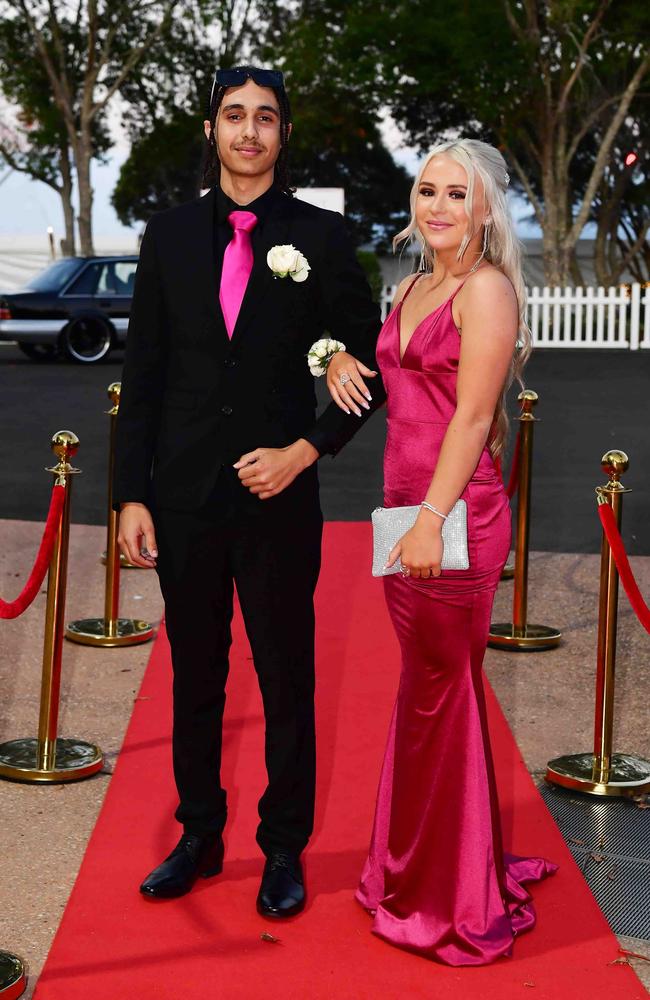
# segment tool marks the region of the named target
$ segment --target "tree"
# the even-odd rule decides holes
[[[152,214],[197,197],[200,182],[199,171],[203,149],[202,116],[180,110],[167,122],[157,124],[153,130],[136,140],[127,159],[123,165],[111,201],[121,222],[126,225],[148,220]]]
[[[624,130],[603,178],[592,207],[592,214],[597,225],[594,256],[595,271],[599,284],[606,286],[618,283],[626,270],[630,270],[635,280],[642,283],[650,280],[650,244],[648,237],[650,226],[650,212],[645,191],[650,170],[650,147],[647,141],[647,126],[642,127],[635,135]]]
[[[12,170],[23,172],[52,188],[61,198],[65,232],[62,247],[64,255],[73,255],[75,251],[75,213],[72,199],[73,181],[67,137],[58,127],[58,122],[49,120],[48,109],[44,109],[45,122],[41,123],[26,110],[28,106],[24,103],[22,111],[12,116],[11,109],[5,108],[0,133],[0,156]]]
[[[125,106],[123,121],[132,141],[130,154],[123,166],[112,199],[119,218],[125,225],[147,220],[151,214],[197,196],[200,188],[202,155],[204,149],[203,126],[215,65],[226,67],[246,59],[253,30],[259,30],[260,5],[252,0],[193,0],[184,4],[181,15],[170,18],[164,29],[148,48],[140,63],[120,90]]]
[[[356,105],[352,94],[320,87],[311,74],[316,54],[305,60],[305,46],[299,47],[296,37],[283,35],[293,22],[288,8],[260,1],[235,4],[205,3],[197,6],[192,17],[172,22],[121,92],[129,104],[125,119],[133,139],[131,154],[123,167],[112,201],[124,223],[147,219],[151,213],[196,195],[200,179],[203,107],[210,88],[215,52],[205,46],[206,23],[221,24],[217,57],[220,66],[249,61],[285,68],[295,124],[290,146],[292,182],[298,186],[343,186],[346,193],[346,216],[356,243],[382,244],[405,224],[410,180],[407,173],[396,164],[381,139],[374,114]],[[161,70],[167,53],[171,56],[160,77],[165,81],[163,86],[152,88],[148,58]]]
[[[396,163],[381,136],[376,95],[366,96],[362,90],[357,92],[345,75],[352,57],[358,67],[358,53],[341,46],[354,41],[349,36],[355,6],[339,2],[314,3],[304,0],[293,7],[269,3],[265,11],[268,27],[264,38],[258,38],[258,51],[263,62],[284,70],[291,100],[294,128],[291,139],[291,179],[298,186],[331,186],[345,188],[346,220],[356,245],[371,243],[376,249],[387,250],[394,234],[405,226],[408,220],[408,199],[412,180],[407,171]],[[332,8],[351,11],[345,23],[349,33],[342,31],[339,36],[340,45],[330,51],[322,36],[333,26],[327,12]],[[340,67],[332,64],[332,60],[341,59]]]
[[[65,232],[62,248],[65,255],[74,255],[76,246],[73,195],[74,174],[67,131],[59,108],[52,101],[48,78],[44,66],[38,58],[33,37],[24,19],[13,18],[0,23],[0,85],[8,105],[4,110],[0,132],[0,154],[11,168],[25,173],[52,188],[61,198]],[[94,121],[93,138],[95,156],[100,158],[110,146],[110,140],[103,115]],[[67,25],[66,47],[72,51],[79,50],[82,41],[73,25]],[[70,72],[77,72],[74,64]]]
[[[386,102],[398,126],[423,151],[440,138],[461,133],[485,138],[502,147],[517,181],[527,195],[542,230],[547,281],[554,284],[565,284],[571,271],[576,244],[590,215],[592,203],[614,154],[616,139],[624,126],[639,113],[642,86],[650,67],[647,47],[641,40],[648,37],[650,12],[634,0],[504,0],[499,4],[486,0],[449,4],[439,0],[358,0],[353,6],[340,0],[304,0],[295,13],[293,32],[308,33],[319,63],[318,76],[333,86],[350,90],[363,106],[378,109]],[[585,151],[591,147],[589,169],[585,173]]]
[[[385,252],[390,249],[393,236],[407,225],[409,217],[408,202],[412,179],[404,168],[398,165],[384,145],[376,125],[372,123],[347,136],[344,128],[334,134],[331,141],[320,147],[309,140],[309,129],[302,130],[307,123],[301,115],[301,101],[296,101],[297,109],[294,115],[295,126],[291,141],[291,183],[299,187],[342,187],[345,192],[345,218],[355,246],[370,244],[378,251]],[[335,124],[338,116],[332,119]]]
[[[179,0],[77,0],[73,3],[66,0],[0,0],[0,11],[8,20],[23,19],[32,38],[35,54],[47,78],[53,101],[61,117],[76,176],[79,206],[78,217],[81,252],[86,255],[93,253],[91,163],[96,151],[97,122],[101,120],[112,98],[124,84],[153,41],[163,30]]]

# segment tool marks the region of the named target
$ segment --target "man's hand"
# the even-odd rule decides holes
[[[120,513],[118,543],[123,553],[129,561],[143,568],[155,568],[158,554],[153,523],[150,512],[144,504],[132,502],[122,504]]]
[[[289,486],[300,473],[318,459],[319,453],[306,439],[301,439],[284,448],[259,448],[242,456],[234,466],[243,485],[262,500],[276,496]]]

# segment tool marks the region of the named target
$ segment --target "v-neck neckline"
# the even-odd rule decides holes
[[[397,350],[400,369],[413,341],[423,324],[446,306],[453,298],[459,289],[457,289],[434,309],[422,318],[422,319],[415,327],[407,342],[403,352],[401,349],[401,325],[402,305],[405,300],[403,297],[398,304],[397,321]]]

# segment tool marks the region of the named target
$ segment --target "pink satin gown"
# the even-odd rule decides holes
[[[467,502],[470,567],[468,571],[445,571],[436,579],[422,580],[393,575],[384,578],[387,606],[401,646],[402,672],[381,775],[370,850],[357,893],[357,900],[374,915],[372,931],[388,942],[450,965],[483,965],[510,954],[515,935],[535,925],[532,901],[522,884],[554,873],[555,866],[541,859],[504,857],[482,682],[482,669],[494,595],[511,542],[511,517],[507,496],[487,446],[461,497]],[[388,429],[384,463],[385,506],[419,504],[428,490],[448,424],[455,411],[460,338],[452,316],[453,295],[419,324],[400,360],[400,304],[389,314],[378,339],[377,358],[387,391]]]

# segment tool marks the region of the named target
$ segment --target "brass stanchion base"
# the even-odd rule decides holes
[[[132,645],[146,642],[154,638],[154,627],[146,621],[121,618],[117,619],[113,628],[109,628],[104,618],[94,618],[70,622],[66,630],[65,638],[76,643],[93,646],[114,647]]]
[[[561,640],[561,631],[548,626],[535,624],[528,624],[522,628],[517,628],[511,623],[493,623],[490,627],[488,642],[489,647],[502,649],[528,651],[537,651],[555,648]]]
[[[502,571],[500,579],[505,580],[513,579],[515,574],[515,565],[514,561],[505,563]]]
[[[26,979],[23,964],[20,959],[13,955],[4,951],[0,951],[0,996],[1,1000],[15,1000],[22,995],[26,988]]]
[[[128,569],[133,568],[137,569],[144,568],[133,563],[125,557],[123,553],[120,553],[119,562],[120,560],[120,569]],[[106,566],[107,553],[105,549],[101,556],[101,563]]]
[[[597,764],[593,752],[559,757],[548,762],[545,778],[548,782],[586,793],[603,796],[619,796],[640,794],[650,790],[650,762],[632,755],[616,753],[612,754],[610,771],[603,771]]]
[[[55,760],[52,767],[44,769],[39,767],[38,742],[37,738],[27,738],[10,741],[0,744],[0,777],[26,782],[55,783],[79,780],[97,773],[103,767],[103,754],[97,746],[75,738],[58,738],[56,742],[56,751]]]

